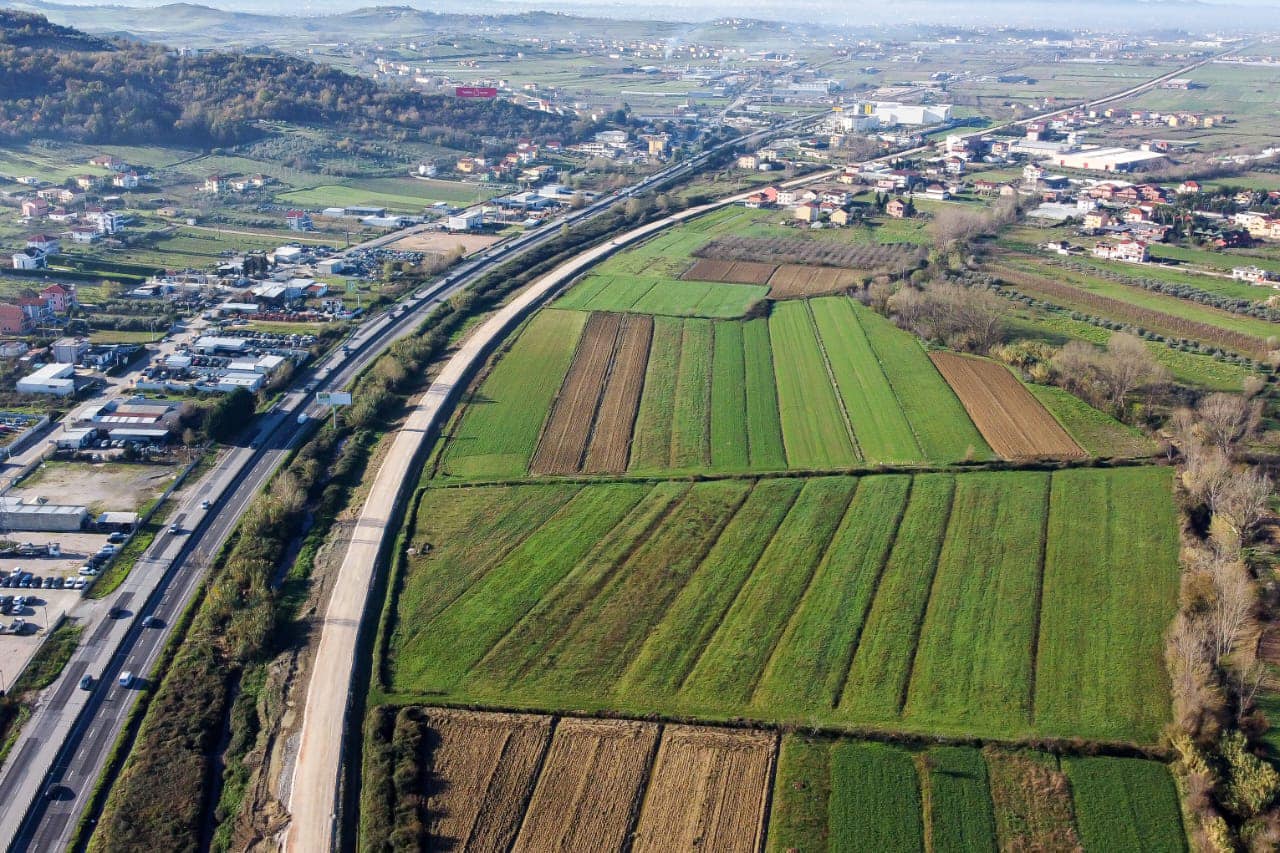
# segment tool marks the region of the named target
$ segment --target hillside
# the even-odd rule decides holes
[[[121,41],[108,43],[70,28],[55,26],[39,15],[0,10],[0,139],[18,141],[45,135],[86,142],[157,142],[207,146],[233,144],[262,135],[254,123],[261,120],[284,121],[394,139],[412,139],[462,149],[478,148],[481,134],[507,140],[530,135],[568,135],[572,119],[531,111],[503,102],[484,103],[384,90],[369,80],[297,58],[225,53],[178,56],[161,47]]]

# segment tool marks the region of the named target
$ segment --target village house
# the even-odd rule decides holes
[[[892,218],[900,219],[905,218],[907,210],[907,204],[902,199],[896,198],[889,201],[885,207],[885,213]]]
[[[203,191],[216,194],[223,192],[226,187],[226,181],[221,175],[213,175],[206,178],[203,184]]]
[[[30,236],[26,241],[26,248],[37,250],[45,254],[57,254],[60,249],[59,237],[43,233]]]
[[[1276,276],[1269,271],[1255,266],[1246,266],[1232,268],[1232,276],[1234,280],[1244,281],[1251,284],[1270,286],[1280,289],[1280,281],[1276,281]]]
[[[48,212],[47,217],[51,222],[64,223],[73,221],[77,218],[77,214],[73,211],[69,211],[64,207],[58,206],[53,208]]]
[[[1145,222],[1149,221],[1149,214],[1143,209],[1139,207],[1133,207],[1126,210],[1123,215],[1123,221],[1130,224]]]
[[[113,186],[125,189],[136,189],[139,185],[139,175],[135,172],[132,171],[128,172],[122,172],[115,175],[112,179]]]
[[[26,248],[11,255],[12,268],[16,270],[35,270],[44,268],[47,264],[45,253],[39,250],[31,248]]]
[[[41,290],[39,294],[50,310],[57,314],[65,314],[72,308],[78,305],[77,292],[74,285],[65,285],[54,283]]]
[[[1201,186],[1197,181],[1191,180],[1185,180],[1176,189],[1176,193],[1182,195],[1193,194],[1197,194],[1201,192]]]
[[[27,334],[30,330],[30,320],[20,307],[7,303],[0,303],[0,333],[9,334]]]
[[[1082,221],[1082,226],[1086,231],[1097,232],[1111,225],[1113,221],[1109,213],[1102,210],[1093,210],[1085,214]]]
[[[820,216],[820,208],[814,204],[806,202],[798,205],[793,208],[793,217],[799,221],[812,223],[819,220]]]
[[[831,212],[829,220],[833,225],[841,226],[845,226],[849,224],[852,215],[846,210],[841,207]]]
[[[21,213],[24,218],[40,218],[45,216],[49,212],[50,206],[46,199],[38,198],[23,201],[21,207]]]
[[[1095,245],[1092,254],[1097,258],[1120,261],[1130,263],[1146,263],[1149,258],[1148,246],[1144,241],[1128,239],[1123,239],[1115,243],[1099,243]]]

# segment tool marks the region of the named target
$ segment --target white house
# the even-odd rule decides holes
[[[477,230],[483,227],[484,221],[483,210],[473,209],[448,217],[446,226],[449,231],[466,231]]]
[[[37,249],[27,248],[19,252],[13,253],[11,257],[13,269],[20,270],[35,270],[45,268],[47,264],[45,253]]]
[[[19,392],[52,394],[58,396],[68,396],[74,392],[74,366],[70,364],[55,364],[44,366],[17,381],[16,388]]]

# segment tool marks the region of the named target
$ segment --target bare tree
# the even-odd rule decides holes
[[[1256,602],[1256,589],[1247,569],[1241,562],[1218,555],[1209,555],[1206,565],[1213,581],[1215,596],[1208,615],[1212,660],[1217,664],[1230,655],[1250,624],[1252,612]]]
[[[1215,518],[1227,524],[1242,542],[1246,542],[1257,525],[1267,515],[1274,484],[1269,476],[1253,467],[1245,470],[1214,479],[1208,489],[1208,503]]]
[[[1198,502],[1207,502],[1222,480],[1231,476],[1232,472],[1230,462],[1226,455],[1215,446],[1206,445],[1196,437],[1192,437],[1182,447],[1186,462],[1182,476],[1183,484],[1191,498]]]
[[[1116,332],[1109,338],[1103,373],[1105,377],[1112,408],[1121,409],[1129,393],[1142,386],[1157,384],[1167,381],[1168,372],[1156,359],[1141,339],[1123,332]]]
[[[1225,453],[1230,454],[1236,445],[1254,432],[1260,422],[1261,412],[1260,401],[1251,401],[1242,396],[1216,392],[1204,398],[1197,407],[1201,430],[1207,440]]]

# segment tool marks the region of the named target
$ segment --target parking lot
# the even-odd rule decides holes
[[[9,533],[10,541],[20,543],[22,553],[12,552],[0,555],[0,612],[0,636],[0,688],[6,689],[43,642],[49,627],[79,602],[91,577],[80,575],[79,570],[109,542],[107,534],[48,532]],[[61,580],[64,588],[45,588],[46,577]],[[29,586],[23,587],[16,582],[26,574],[30,574]],[[57,543],[58,556],[49,555],[49,543]],[[23,596],[27,600],[19,607],[15,601]]]

